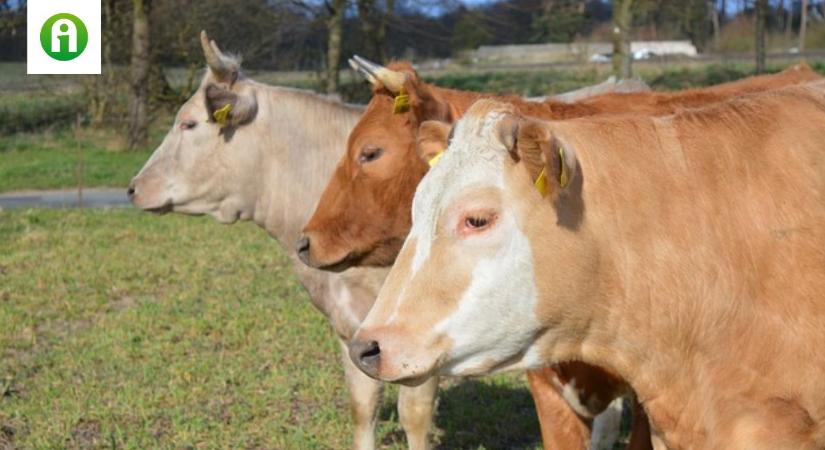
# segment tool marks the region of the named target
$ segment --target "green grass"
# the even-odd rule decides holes
[[[286,256],[266,234],[249,223],[226,228],[207,219],[171,215],[160,217],[129,210],[17,210],[0,212],[0,376],[0,448],[211,448],[341,449],[349,446],[351,427],[337,344],[325,319],[310,306],[308,298],[290,271]],[[450,381],[443,383],[437,420],[440,448],[537,448],[538,430],[531,401],[521,377],[509,375],[461,382]],[[387,450],[406,448],[393,406],[396,390],[390,388],[381,416],[379,440]]]
[[[97,130],[86,128],[78,130],[65,128],[39,133],[21,133],[0,137],[0,192],[36,189],[53,189],[77,186],[80,174],[84,187],[125,187],[145,162],[166,131],[166,127],[156,126],[151,129],[149,146],[135,151],[125,151],[122,134],[113,130]]]

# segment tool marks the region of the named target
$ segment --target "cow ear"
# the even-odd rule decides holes
[[[418,154],[421,159],[432,167],[436,163],[448,146],[449,139],[449,135],[451,131],[451,125],[447,123],[433,120],[423,122],[420,126],[417,137],[417,148]]]
[[[410,110],[418,123],[422,123],[429,120],[434,120],[449,123],[453,123],[458,117],[457,113],[443,97],[440,89],[426,83],[418,78],[417,74],[408,78],[404,85],[404,92],[409,98]],[[398,97],[396,97],[396,105],[398,102]]]
[[[576,155],[572,147],[564,145],[551,131],[547,123],[537,120],[528,119],[520,121],[515,132],[515,140],[511,154],[514,160],[524,164],[534,183],[541,195],[555,200],[561,194],[570,188],[577,175],[578,164]]]
[[[222,86],[215,84],[208,84],[205,90],[205,101],[209,117],[208,121],[219,125],[222,127],[237,127],[251,122],[254,118],[257,112],[257,102],[253,92],[237,85],[235,90],[228,89]]]

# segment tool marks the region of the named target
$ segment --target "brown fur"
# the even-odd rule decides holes
[[[568,270],[544,273],[537,279],[541,301],[537,313],[554,331],[537,341],[548,361],[578,359],[614,370],[630,382],[644,404],[655,429],[672,448],[821,448],[825,445],[825,393],[819,384],[825,365],[825,302],[821,301],[825,286],[825,185],[825,92],[819,87],[792,87],[662,119],[637,117],[579,120],[545,125],[553,137],[576,151],[585,185],[581,194],[587,210],[582,228],[571,234],[555,230],[558,210],[537,205],[523,165],[516,163],[507,175],[519,189],[512,194],[525,221],[537,265],[551,267],[563,265]]]
[[[478,99],[488,95],[439,88],[422,82],[408,63],[393,63],[388,68],[409,73],[405,87],[412,105],[410,113],[393,114],[393,93],[378,87],[363,116],[349,137],[347,151],[319,201],[318,207],[304,230],[311,242],[310,263],[316,267],[341,269],[352,266],[370,265],[385,266],[392,264],[410,228],[410,207],[416,186],[429,168],[416,153],[417,128],[426,120],[454,122]],[[525,101],[518,97],[496,97],[516,106],[521,114],[551,119],[582,117],[605,113],[641,112],[651,114],[669,114],[680,108],[699,106],[747,92],[763,90],[819,78],[809,67],[802,65],[787,70],[778,75],[755,77],[710,88],[670,93],[610,94],[572,104],[550,100],[539,103]],[[385,153],[378,161],[360,165],[357,157],[366,145],[384,148]],[[598,383],[587,388],[598,389]]]

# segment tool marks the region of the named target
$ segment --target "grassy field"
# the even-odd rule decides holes
[[[0,449],[24,448],[199,448],[340,449],[348,447],[351,431],[337,345],[324,318],[312,308],[305,293],[291,274],[287,260],[274,241],[253,225],[221,226],[206,218],[158,217],[127,209],[84,211],[17,210],[0,212],[0,387]],[[447,380],[442,386],[437,424],[440,449],[537,449],[538,430],[531,399],[520,376],[509,375],[461,382]],[[390,387],[381,414],[379,441],[386,450],[405,448],[393,403],[398,393]]]
[[[133,151],[124,151],[125,144],[122,133],[110,129],[72,128],[64,127],[36,133],[19,133],[0,137],[0,192],[36,189],[49,189],[76,187],[80,176],[85,187],[124,187],[142,166],[168,129],[171,119],[165,119],[167,123],[157,119],[150,132],[150,143],[147,147]]]

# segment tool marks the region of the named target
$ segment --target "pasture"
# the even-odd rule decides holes
[[[291,274],[284,252],[262,231],[249,223],[226,228],[206,218],[158,217],[132,210],[49,211],[32,209],[0,212],[0,347],[0,448],[207,448],[346,449],[352,436],[337,344],[325,319],[311,307],[308,297]],[[538,427],[531,399],[521,376],[506,375],[466,381],[445,380],[440,397],[436,439],[445,448],[538,448]],[[377,439],[386,450],[406,448],[394,408],[395,388],[387,391]]]

